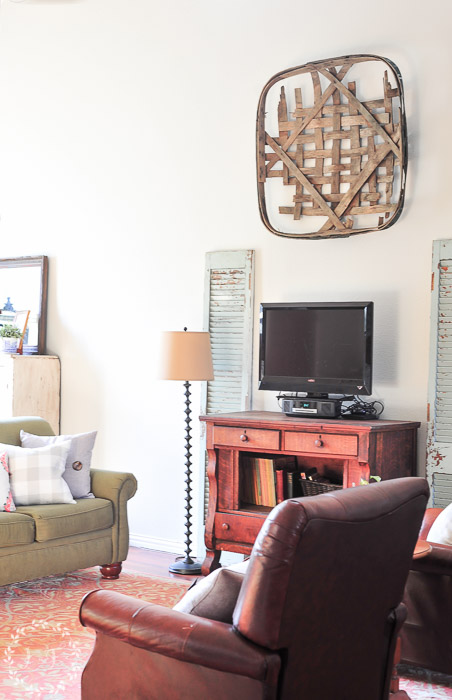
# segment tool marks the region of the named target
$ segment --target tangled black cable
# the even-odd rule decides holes
[[[384,409],[384,405],[380,400],[369,401],[365,401],[358,396],[351,397],[344,397],[343,401],[351,401],[350,406],[342,407],[341,414],[342,417],[354,417],[373,418],[377,419],[382,413]]]
[[[341,405],[341,411],[340,416],[344,418],[365,419],[378,419],[384,410],[384,406],[383,402],[379,400],[365,401],[359,396],[348,396],[344,395],[337,399],[350,404],[346,406]],[[299,397],[299,392],[293,392],[291,395],[287,394],[280,394],[276,396],[280,410],[282,408],[281,404],[281,400],[290,398],[295,399],[299,398],[302,399],[306,397]]]

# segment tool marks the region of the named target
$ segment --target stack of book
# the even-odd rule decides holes
[[[249,455],[243,457],[243,464],[242,501],[249,503],[264,506],[273,507],[278,503],[299,494],[298,482],[299,470],[294,456],[269,458]]]

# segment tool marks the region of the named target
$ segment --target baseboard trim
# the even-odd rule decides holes
[[[147,535],[140,535],[131,533],[129,539],[130,546],[132,546],[177,554],[184,554],[184,547],[183,543],[171,540],[146,536]]]
[[[130,534],[129,542],[131,546],[160,551],[179,555],[185,553],[185,544],[171,540],[157,538],[141,535]],[[226,551],[221,553],[221,565],[226,566],[237,563],[243,560],[244,555]],[[194,558],[200,558],[202,562],[205,555],[205,548],[199,555],[193,546],[191,553]]]

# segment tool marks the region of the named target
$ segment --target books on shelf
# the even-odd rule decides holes
[[[299,472],[295,457],[289,456],[284,456],[272,458],[249,455],[243,455],[243,464],[242,501],[249,503],[269,507],[273,507],[284,499],[298,495],[298,491],[294,492],[294,475],[298,476]]]
[[[315,467],[301,467],[297,465],[296,457],[292,456],[266,457],[251,455],[243,456],[241,473],[242,477],[241,497],[243,502],[260,506],[273,507],[284,500],[295,497],[313,495],[332,489],[342,488],[342,486],[334,483],[320,474]]]

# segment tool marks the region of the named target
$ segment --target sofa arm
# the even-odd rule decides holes
[[[96,497],[110,500],[113,504],[114,516],[114,523],[112,537],[112,561],[103,563],[123,562],[126,559],[129,545],[129,533],[127,513],[127,501],[135,495],[137,488],[137,481],[133,474],[129,473],[95,469],[91,469],[91,488],[93,493]]]
[[[108,636],[113,637],[136,647],[178,660],[228,673],[244,676],[276,686],[280,667],[280,658],[278,654],[260,647],[242,637],[231,625],[182,613],[108,590],[96,590],[87,594],[83,600],[80,610],[80,620],[82,624]]]

